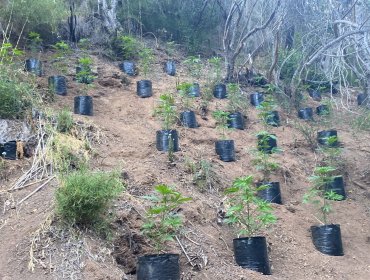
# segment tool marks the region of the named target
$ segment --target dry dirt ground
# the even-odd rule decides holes
[[[343,147],[347,200],[333,203],[335,211],[330,221],[341,225],[344,256],[333,257],[322,254],[313,248],[309,230],[310,226],[318,223],[313,208],[302,203],[302,197],[309,186],[307,178],[320,160],[320,155],[311,151],[298,131],[294,127],[295,115],[282,114],[282,126],[270,129],[278,137],[278,145],[283,151],[276,158],[282,167],[273,178],[281,182],[283,205],[273,205],[279,221],[266,232],[272,269],[272,276],[265,276],[236,266],[233,259],[232,242],[234,231],[227,226],[217,224],[217,213],[224,199],[222,191],[237,177],[257,173],[251,165],[251,151],[256,145],[256,132],[263,129],[255,108],[250,107],[247,116],[247,128],[243,131],[231,131],[230,138],[235,140],[237,160],[231,163],[220,162],[215,153],[214,143],[218,138],[214,120],[209,114],[205,120],[197,113],[198,129],[188,129],[178,126],[181,152],[176,153],[174,164],[169,164],[166,153],[157,152],[155,145],[155,132],[160,129],[160,123],[152,114],[160,93],[174,90],[177,80],[190,81],[181,63],[176,77],[167,76],[162,70],[163,56],[159,56],[150,78],[153,82],[154,96],[143,100],[136,95],[136,81],[143,77],[128,78],[131,83],[124,86],[118,78],[122,74],[116,65],[94,55],[94,63],[97,67],[98,78],[89,92],[94,101],[94,117],[74,116],[76,120],[92,124],[100,129],[103,135],[99,144],[95,145],[91,164],[94,169],[110,170],[119,167],[127,184],[127,190],[114,204],[116,217],[113,223],[114,235],[111,241],[102,241],[89,231],[83,233],[58,227],[52,218],[54,191],[57,187],[56,183],[48,185],[17,208],[13,204],[32,191],[35,185],[14,193],[4,192],[18,176],[28,168],[32,159],[7,162],[8,168],[0,182],[0,280],[27,279],[135,279],[135,263],[137,257],[149,252],[152,248],[139,233],[146,204],[141,196],[152,192],[154,186],[160,182],[174,186],[185,195],[193,197],[193,201],[184,206],[182,212],[185,217],[184,234],[179,239],[193,261],[190,265],[177,242],[171,245],[171,250],[181,254],[181,279],[217,280],[254,279],[331,279],[366,280],[370,278],[370,170],[370,133],[354,131],[348,123],[348,112],[341,110],[336,112],[329,125],[337,130]],[[187,172],[188,161],[196,162],[202,159],[210,161],[215,172],[213,188],[201,192],[192,182],[193,175]],[[81,90],[82,86],[75,83],[70,74],[67,97],[56,96],[55,102],[49,105],[53,108],[72,107],[73,99]],[[32,273],[28,268],[31,240],[35,240],[35,268]],[[221,108],[226,104],[226,100],[212,100],[210,109]],[[41,89],[46,87],[46,77],[38,78]],[[46,76],[57,73],[47,65]],[[318,103],[308,100],[307,105],[317,105]],[[256,89],[246,88],[246,95]]]

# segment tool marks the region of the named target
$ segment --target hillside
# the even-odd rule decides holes
[[[163,73],[162,65],[165,59],[164,53],[157,50],[155,63],[150,78],[153,82],[153,97],[143,99],[136,96],[136,83],[142,76],[130,77],[123,75],[117,65],[96,54],[92,54],[94,69],[98,75],[93,88],[88,88],[88,94],[94,98],[94,116],[74,115],[74,120],[98,135],[92,143],[93,150],[90,165],[95,170],[112,170],[118,168],[128,188],[114,204],[114,214],[112,223],[114,236],[111,240],[102,240],[90,231],[77,231],[59,227],[53,215],[54,193],[58,186],[56,181],[47,185],[18,207],[14,204],[36,188],[36,184],[14,192],[7,191],[15,180],[31,166],[32,158],[6,162],[6,176],[1,176],[0,187],[0,209],[3,209],[0,218],[0,279],[135,279],[136,258],[153,250],[140,231],[147,203],[141,196],[151,194],[154,186],[163,183],[173,186],[184,195],[194,199],[180,210],[185,218],[184,234],[178,238],[191,260],[191,264],[176,241],[171,244],[172,251],[181,254],[181,279],[303,279],[368,279],[370,274],[368,252],[370,248],[370,171],[370,136],[368,132],[358,131],[353,128],[350,114],[342,109],[335,109],[326,123],[318,120],[315,124],[317,130],[330,127],[337,129],[343,153],[344,174],[346,184],[347,200],[334,202],[334,213],[331,217],[331,222],[341,225],[344,256],[333,257],[322,254],[315,249],[311,241],[310,226],[318,223],[313,207],[302,203],[302,197],[309,187],[308,178],[321,160],[319,152],[312,152],[302,135],[294,124],[299,121],[295,112],[288,114],[279,108],[282,120],[281,127],[269,128],[277,137],[282,152],[275,156],[281,166],[272,179],[280,182],[283,205],[273,205],[278,221],[266,233],[272,270],[272,276],[267,276],[236,266],[233,259],[232,240],[235,236],[233,231],[228,225],[217,223],[218,212],[223,209],[224,196],[223,191],[237,176],[258,175],[251,163],[252,157],[251,151],[256,147],[256,133],[264,129],[256,108],[249,106],[245,130],[232,130],[229,137],[236,142],[236,162],[221,162],[215,153],[214,143],[219,137],[211,112],[203,118],[197,109],[198,128],[190,129],[177,125],[181,152],[176,152],[174,162],[169,163],[167,153],[157,151],[155,145],[155,132],[162,128],[152,113],[161,93],[176,92],[176,82],[192,81],[178,54],[177,77],[172,77]],[[212,186],[202,191],[193,183],[193,175],[189,170],[189,164],[203,159],[212,163]],[[55,101],[47,104],[53,112],[66,107],[72,110],[74,97],[83,91],[83,85],[73,81],[74,67],[70,65],[68,79],[68,96],[55,96]],[[45,64],[45,75],[36,79],[40,89],[47,90],[47,76],[58,74],[51,64],[51,53],[45,53],[41,59]],[[227,100],[213,99],[210,103],[210,112],[226,105]],[[33,250],[35,269],[32,273],[27,267],[30,259],[31,241],[36,246]],[[260,89],[245,85],[242,92],[246,96]],[[314,107],[320,104],[307,97],[306,105]],[[351,103],[355,111],[357,106],[354,98]],[[120,83],[123,76],[129,84]]]

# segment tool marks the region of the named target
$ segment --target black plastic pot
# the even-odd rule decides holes
[[[175,61],[170,60],[165,63],[164,70],[167,74],[171,76],[175,76],[176,74],[176,65]]]
[[[265,237],[249,237],[245,238],[241,238],[233,239],[233,243],[234,253],[235,260],[238,265],[244,268],[250,269],[264,274],[265,275],[271,275],[271,273],[268,256],[267,245]]]
[[[131,61],[123,61],[123,63],[119,65],[120,69],[125,73],[130,76],[135,76],[136,74],[136,70],[135,63]]]
[[[280,126],[280,119],[279,112],[277,111],[271,111],[267,117],[266,118],[266,123],[272,126],[276,127]]]
[[[224,84],[216,84],[213,92],[214,97],[218,99],[223,99],[227,98],[227,94],[226,85]]]
[[[367,105],[365,104],[369,103],[369,98],[368,94],[362,93],[358,95],[357,98],[357,102],[359,106],[362,105]]]
[[[321,94],[319,90],[309,90],[309,95],[313,100],[317,101],[321,101],[322,97],[321,98]]]
[[[196,117],[194,111],[185,111],[180,114],[180,120],[181,124],[185,127],[192,128],[197,128],[198,126],[196,119]]]
[[[74,113],[77,114],[92,116],[93,114],[93,98],[90,96],[76,96],[74,99]]]
[[[330,224],[332,225],[315,226],[311,226],[311,231],[313,243],[316,249],[322,253],[327,255],[334,256],[344,256],[342,244],[341,235],[340,225],[336,224]]]
[[[251,105],[256,106],[254,107],[260,106],[263,101],[264,101],[264,97],[263,93],[259,93],[257,92],[250,95],[250,101]]]
[[[325,187],[326,192],[327,191],[332,191],[337,194],[342,196],[342,199],[339,200],[345,200],[346,198],[345,186],[343,177],[341,176],[335,176],[333,182],[329,184]]]
[[[230,113],[229,115],[228,126],[229,128],[233,128],[241,130],[244,130],[245,126],[244,118],[243,114],[239,112],[234,112],[236,113]]]
[[[327,106],[329,105],[324,105],[325,104],[321,105],[320,104],[317,108],[316,106],[316,114],[322,116],[329,115],[330,111],[329,107]]]
[[[27,59],[25,63],[25,67],[26,71],[33,73],[38,76],[42,76],[42,64],[40,60],[33,58],[29,58],[31,59]]]
[[[190,86],[188,95],[194,97],[199,97],[200,95],[200,85],[198,83],[194,83]]]
[[[335,147],[339,145],[339,144],[338,140],[331,143],[328,142],[328,138],[333,136],[337,137],[337,131],[335,130],[322,130],[324,131],[319,131],[317,134],[317,140],[319,144],[326,146]]]
[[[298,116],[299,118],[304,120],[308,120],[312,121],[313,119],[313,109],[308,107],[309,108],[305,108],[298,111]]]
[[[48,81],[49,89],[50,89],[55,93],[59,95],[65,96],[67,93],[66,78],[63,76],[50,76],[49,78],[48,76]]]
[[[158,151],[169,151],[172,145],[172,151],[175,152],[179,151],[178,134],[176,130],[161,130],[156,132],[156,147]]]
[[[143,256],[138,258],[137,275],[137,280],[180,280],[180,275],[179,254],[161,254],[159,255],[149,255]]]
[[[141,81],[137,81],[137,95],[142,98],[152,97],[152,82],[149,80],[139,80]]]
[[[220,159],[221,160],[225,162],[230,162],[235,161],[235,153],[234,140],[218,140],[217,142],[216,140],[215,146],[216,154],[218,154]]]
[[[265,189],[258,192],[258,196],[262,199],[267,201],[271,203],[282,204],[280,186],[279,182],[262,182],[257,184],[258,186],[265,185],[269,186],[269,187]]]
[[[11,141],[4,143],[0,148],[0,157],[2,157],[5,159],[12,160],[16,160],[17,156],[17,148],[16,141]]]
[[[266,153],[270,154],[274,151],[272,150],[277,147],[277,140],[275,135],[258,135],[257,137],[258,141],[257,146],[258,150],[263,152]]]

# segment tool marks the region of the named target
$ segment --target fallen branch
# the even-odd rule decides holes
[[[17,203],[17,207],[19,205],[32,196],[32,195],[36,193],[46,185],[52,180],[56,177],[54,176],[52,177],[51,177],[45,182],[29,194],[20,201]]]
[[[185,255],[188,260],[188,262],[189,262],[191,266],[195,267],[196,265],[195,266],[185,250],[182,244],[178,238],[179,237],[175,236],[176,239],[181,248]]]

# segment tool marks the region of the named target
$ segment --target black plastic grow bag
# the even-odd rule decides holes
[[[131,61],[123,61],[119,66],[121,70],[125,73],[130,76],[135,76],[136,74],[136,70],[135,63]]]
[[[335,130],[322,130],[324,131],[319,131],[317,134],[317,139],[318,143],[322,145],[331,147],[335,147],[339,145],[338,139],[335,139],[337,140],[330,143],[329,144],[328,138],[331,137],[337,137],[337,131]]]
[[[309,107],[308,108],[300,109],[298,112],[298,116],[300,119],[307,120],[313,120],[313,109]]]
[[[258,196],[262,199],[267,201],[271,203],[282,204],[280,186],[279,182],[262,182],[257,184],[259,186],[264,185],[269,186],[268,188],[258,191]]]
[[[38,76],[42,76],[42,64],[40,60],[33,58],[29,58],[31,59],[27,59],[25,63],[25,67],[26,71],[33,73]]]
[[[318,105],[320,106],[316,107],[316,114],[322,116],[329,115],[330,111],[329,107],[327,106],[329,105],[321,104],[323,105]]]
[[[200,95],[200,85],[198,83],[194,83],[190,86],[189,90],[188,95],[194,97],[199,97]]]
[[[239,112],[234,112],[236,113],[231,113],[229,114],[228,125],[229,128],[233,128],[241,130],[244,130],[245,126],[244,118],[243,114]]]
[[[0,156],[4,158],[5,159],[12,160],[16,160],[17,156],[17,148],[16,141],[11,141],[7,142],[2,145],[0,145]]]
[[[264,97],[263,93],[259,93],[257,92],[250,95],[250,101],[251,105],[256,106],[254,107],[260,106],[263,101],[264,101]]]
[[[227,94],[226,85],[224,84],[216,84],[214,88],[213,94],[215,98],[219,99],[223,99],[227,98]]]
[[[257,271],[266,275],[270,275],[271,273],[268,256],[267,245],[265,237],[249,237],[247,238],[241,238],[233,239],[234,256],[237,264],[241,267]]]
[[[342,199],[338,199],[341,200],[345,200],[346,198],[345,186],[343,176],[335,176],[333,182],[332,182],[325,187],[325,190],[328,191],[332,191],[337,194],[342,196]]]
[[[156,132],[156,147],[158,151],[169,151],[171,147],[173,152],[175,152],[179,151],[178,134],[176,130],[161,130]]]
[[[142,98],[152,97],[152,82],[149,80],[139,80],[141,81],[137,81],[137,95]]]
[[[218,140],[220,141],[216,141],[215,146],[216,154],[218,154],[220,159],[221,160],[225,162],[230,162],[235,161],[235,151],[234,140]]]
[[[179,254],[161,254],[159,255],[149,255],[143,256],[138,258],[137,275],[137,280],[180,280],[180,275]]]
[[[50,76],[49,78],[48,76],[48,81],[49,89],[50,89],[55,93],[59,95],[65,96],[67,94],[67,90],[66,79],[64,76]]]
[[[271,111],[266,118],[266,123],[269,125],[276,127],[280,126],[280,119],[279,112],[277,111]]]
[[[76,96],[74,99],[74,113],[77,114],[92,116],[93,114],[93,98],[90,96]]]
[[[176,74],[176,65],[175,61],[170,60],[166,62],[164,66],[164,70],[167,74],[171,76],[175,76]]]
[[[309,95],[313,100],[317,101],[321,101],[322,97],[321,98],[321,94],[319,90],[311,90],[313,89],[309,90]]]
[[[341,235],[340,225],[336,224],[330,224],[332,225],[315,226],[311,226],[312,241],[316,249],[322,253],[327,255],[334,256],[344,256],[342,244]]]
[[[196,128],[198,127],[195,114],[194,111],[185,111],[180,114],[180,120],[181,124],[185,127],[192,128]]]
[[[273,152],[274,148],[277,148],[277,140],[275,135],[258,135],[257,138],[258,139],[257,143],[257,147],[259,151],[270,154]]]
[[[362,105],[367,105],[369,102],[369,98],[368,94],[362,93],[363,94],[359,94],[357,97],[357,103],[359,106]]]

